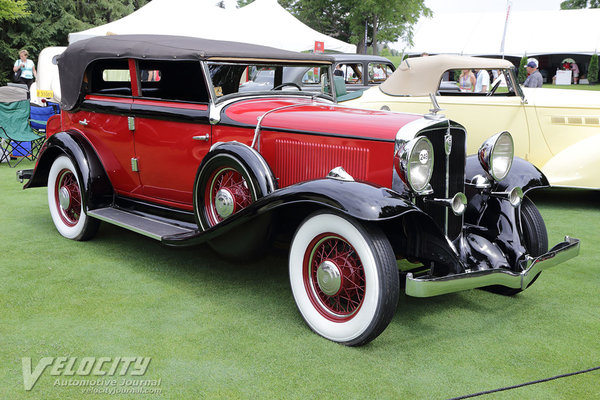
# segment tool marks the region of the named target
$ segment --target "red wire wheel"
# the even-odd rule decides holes
[[[79,185],[75,176],[71,170],[67,169],[62,169],[58,174],[55,183],[55,195],[56,207],[59,212],[59,215],[64,224],[70,227],[75,226],[79,221],[81,214],[81,194]]]
[[[393,249],[384,232],[375,225],[365,224],[351,217],[326,210],[318,210],[305,218],[294,235],[290,249],[289,263],[290,283],[295,302],[302,316],[312,330],[327,339],[349,346],[356,346],[366,344],[377,337],[391,321],[397,304],[399,293],[398,269]]]
[[[303,275],[305,287],[313,306],[326,318],[333,321],[342,322],[352,319],[363,303],[366,287],[365,272],[361,261],[355,249],[341,236],[331,233],[325,233],[316,237],[307,248],[303,264]]]
[[[210,176],[208,180],[208,184],[204,193],[204,204],[206,212],[206,217],[210,225],[213,226],[230,216],[248,206],[253,202],[252,194],[245,179],[236,169],[227,166],[215,169]]]

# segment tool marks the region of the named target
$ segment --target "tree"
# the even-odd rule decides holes
[[[560,9],[571,9],[594,8],[600,8],[600,0],[566,0],[560,3]]]
[[[26,0],[0,0],[0,22],[4,20],[9,21],[14,21],[25,16],[29,15],[29,11],[27,9],[27,4]]]
[[[518,74],[517,79],[520,84],[523,84],[527,77],[527,71],[525,67],[527,63],[527,59],[528,59],[526,55],[525,55],[521,58],[520,63],[518,69]]]
[[[51,46],[66,46],[68,42],[68,34],[86,29],[119,19],[127,15],[148,3],[150,0],[97,0],[93,1],[83,0],[29,0],[28,7],[30,12],[27,16],[14,21],[0,21],[0,72],[0,84],[5,84],[7,76],[6,71],[10,71],[19,49],[27,48],[33,60],[43,48]],[[0,0],[1,3],[8,0]]]
[[[597,83],[598,81],[599,65],[598,58],[598,54],[594,53],[592,56],[588,65],[588,81],[591,83]]]
[[[413,35],[412,26],[421,15],[430,16],[431,12],[425,5],[423,0],[279,0],[282,6],[305,24],[318,31],[335,38],[358,45],[360,51],[370,44],[373,49],[373,54],[377,54],[380,42],[393,42],[403,37],[411,43]],[[245,6],[254,0],[238,0],[238,6]],[[365,44],[365,23],[370,34]]]
[[[402,37],[411,43],[413,32],[412,27],[422,15],[427,16],[431,16],[431,10],[426,7],[423,0],[353,0],[354,4],[350,17],[350,28],[353,33],[350,40],[354,43],[358,43],[364,31],[365,21],[367,22],[369,31],[371,32],[371,45],[373,49],[373,54],[378,54],[378,46],[379,42],[394,42]]]

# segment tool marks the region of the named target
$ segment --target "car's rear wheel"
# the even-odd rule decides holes
[[[49,207],[52,219],[57,229],[62,236],[70,239],[82,241],[91,239],[96,233],[98,229],[100,221],[93,218],[88,217],[85,211],[82,199],[83,195],[81,184],[79,180],[76,168],[70,158],[66,156],[60,156],[53,163],[48,176],[48,199]]]
[[[313,331],[330,340],[350,346],[363,345],[376,338],[387,326],[393,317],[397,304],[399,293],[398,272],[393,250],[387,238],[377,227],[365,226],[350,218],[328,212],[318,212],[305,219],[295,233],[290,251],[289,264],[290,281],[294,297],[300,313]]]
[[[521,227],[523,244],[527,250],[529,255],[535,258],[547,252],[548,250],[548,239],[547,230],[543,218],[534,203],[528,197],[524,197],[520,207],[520,211]],[[525,289],[515,289],[496,285],[485,288],[492,292],[508,296],[514,295],[523,291]],[[540,274],[538,273],[528,286],[529,287],[536,281]]]

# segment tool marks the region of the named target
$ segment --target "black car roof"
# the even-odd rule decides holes
[[[359,54],[337,53],[327,54],[334,59],[336,63],[341,62],[356,62],[363,61],[381,63],[388,63],[394,65],[388,58],[381,56],[369,55]]]
[[[85,70],[91,62],[101,59],[142,59],[165,60],[193,60],[266,61],[270,62],[277,61],[296,63],[316,63],[331,64],[334,60],[329,56],[307,53],[301,53],[283,50],[265,46],[234,42],[213,40],[189,37],[162,35],[110,35],[96,37],[85,40],[78,41],[68,46],[64,53],[58,59],[62,97],[61,102],[63,107],[68,110],[73,108],[79,99],[81,86]]]

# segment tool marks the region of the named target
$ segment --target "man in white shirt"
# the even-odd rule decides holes
[[[490,81],[489,75],[487,71],[488,70],[477,70],[477,75],[475,88],[474,92],[479,93],[487,93],[489,87]]]

